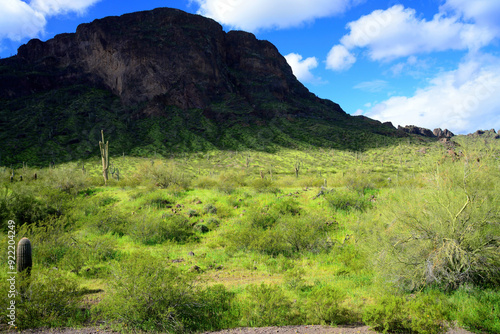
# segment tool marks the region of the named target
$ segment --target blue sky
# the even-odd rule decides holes
[[[349,114],[360,114],[383,121],[390,121],[395,125],[417,125],[432,129],[439,127],[449,129],[457,134],[473,132],[478,129],[500,129],[500,0],[388,0],[384,1],[352,0],[138,0],[0,0],[0,57],[4,58],[16,54],[17,48],[31,38],[50,39],[56,34],[75,31],[78,24],[107,16],[160,7],[172,7],[210,17],[222,24],[226,31],[235,29],[253,32],[258,38],[271,41],[286,58],[298,79],[318,96],[338,103]]]

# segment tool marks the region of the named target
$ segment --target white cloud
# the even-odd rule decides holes
[[[353,88],[372,93],[380,92],[388,87],[388,82],[384,80],[371,80],[373,81],[368,81],[362,82],[354,86]]]
[[[345,70],[349,69],[356,60],[355,56],[351,53],[349,51],[344,45],[336,45],[329,51],[326,62],[326,68],[338,71]]]
[[[496,0],[447,0],[441,9],[451,11],[463,16],[466,20],[473,20],[477,25],[485,27],[495,32],[497,36],[500,36],[500,22],[498,19],[500,16],[500,1]]]
[[[426,53],[449,50],[464,50],[469,49],[476,50],[491,42],[494,36],[488,29],[475,25],[457,21],[457,17],[448,17],[440,13],[435,15],[432,20],[419,19],[414,9],[404,7],[399,4],[386,10],[377,10],[348,24],[350,33],[341,38],[341,43],[349,49],[356,47],[367,47],[371,60],[390,60],[395,58],[404,57],[420,53]]]
[[[191,0],[201,5],[198,14],[209,17],[223,24],[229,25],[230,27],[250,31],[255,31],[260,29],[277,28],[286,28],[299,25],[304,22],[311,21],[318,18],[330,16],[343,13],[349,8],[363,1],[357,0],[254,0],[250,1],[246,0]]]
[[[383,122],[388,121],[401,125],[415,125],[433,129],[438,127],[447,128],[456,133],[468,133],[480,129],[500,128],[500,120],[498,116],[500,112],[500,60],[496,59],[492,62],[490,57],[488,63],[483,62],[479,63],[475,60],[469,60],[461,64],[458,69],[437,75],[426,88],[417,90],[412,97],[398,96],[392,97],[387,100],[372,107],[365,115]]]
[[[500,24],[495,22],[490,24],[482,24],[463,22],[460,15],[446,13],[445,9],[452,5],[443,6],[441,11],[430,20],[419,18],[415,10],[410,8],[405,8],[401,5],[396,5],[386,10],[376,10],[369,14],[347,24],[349,32],[341,38],[340,44],[333,47],[329,55],[342,52],[344,54],[351,53],[354,48],[366,48],[370,59],[376,61],[388,61],[402,57],[407,57],[420,54],[450,50],[467,50],[471,52],[476,52],[493,41],[499,34],[491,28],[492,24]],[[463,9],[464,17],[472,16],[472,9],[467,11]],[[448,0],[450,2],[465,3],[465,0]],[[328,66],[328,59],[326,68],[338,69],[334,66]],[[349,67],[355,62],[350,57]],[[493,3],[493,1],[485,0],[479,0],[483,2]],[[455,5],[453,13],[457,11],[459,7]],[[486,18],[483,22],[489,22]]]
[[[25,38],[32,38],[37,36],[41,33],[43,33],[48,17],[69,12],[75,12],[80,13],[84,12],[87,8],[100,0],[32,0],[29,4],[20,0],[0,0],[0,7],[2,8],[0,12],[0,40],[8,38],[14,41],[19,41]]]
[[[1,0],[0,23],[0,40],[7,38],[16,41],[18,41],[26,37],[35,37],[38,33],[42,31],[46,23],[46,19],[41,13],[37,12],[25,2],[18,0]]]
[[[37,11],[47,15],[52,15],[63,14],[68,12],[72,12],[83,13],[86,9],[101,0],[32,0],[29,5]]]
[[[314,76],[310,71],[318,66],[318,60],[314,57],[310,57],[305,59],[300,55],[295,53],[291,53],[285,56],[284,56],[291,68],[294,74],[299,81],[309,83],[321,83],[321,79]]]

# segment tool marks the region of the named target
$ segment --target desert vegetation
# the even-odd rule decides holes
[[[30,274],[19,276],[16,303],[18,328],[103,325],[125,332],[197,332],[242,326],[309,324],[337,325],[363,322],[382,332],[440,333],[456,325],[478,333],[500,333],[500,145],[498,140],[457,137],[448,143],[421,140],[415,137],[397,139],[359,151],[323,148],[309,149],[280,148],[273,152],[216,150],[135,157],[113,151],[113,142],[109,141],[109,177],[104,185],[102,156],[40,168],[24,164],[0,168],[0,242],[7,249],[8,220],[15,220],[16,242],[25,237],[31,241],[32,263]],[[7,252],[1,252],[0,300],[7,304]],[[1,324],[7,323],[6,309],[0,309]]]

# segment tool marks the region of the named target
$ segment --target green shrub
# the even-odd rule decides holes
[[[413,189],[395,192],[379,209],[380,214],[366,217],[364,233],[366,237],[365,244],[369,244],[372,252],[376,250],[374,260],[378,272],[402,289],[413,290],[426,286],[436,286],[446,290],[452,290],[462,285],[495,286],[500,283],[500,226],[500,198],[493,185],[500,179],[499,173],[488,170],[481,170],[480,166],[471,163],[463,165],[457,164],[449,167],[444,175],[435,175],[431,188],[420,191],[419,196],[415,196]]]
[[[163,219],[156,217],[151,217],[147,215],[140,216],[136,216],[128,228],[128,233],[137,241],[147,245],[152,245],[161,243],[168,240],[180,242],[186,242],[194,235],[194,231],[188,219],[179,215],[171,215]]]
[[[36,223],[45,219],[51,215],[60,214],[60,212],[54,207],[35,197],[32,189],[25,187],[17,187],[13,189],[6,187],[0,192],[0,222],[1,230],[5,231],[6,229],[8,220],[14,220],[18,226],[25,224],[31,224]]]
[[[20,236],[29,238],[32,244],[33,256],[34,262],[45,267],[50,267],[58,264],[63,259],[73,243],[72,236],[68,231],[73,224],[66,216],[59,217],[55,216],[51,216],[37,224],[26,225],[19,229],[18,234]]]
[[[371,207],[371,203],[367,197],[363,194],[353,191],[346,189],[335,189],[337,190],[332,190],[326,193],[324,197],[329,204],[334,210],[345,211],[349,211],[354,210],[363,211]]]
[[[218,219],[211,217],[206,222],[207,227],[211,230],[213,230],[217,229],[220,225],[220,221]]]
[[[272,326],[281,326],[299,324],[302,320],[301,316],[294,303],[288,298],[280,287],[262,283],[260,286],[250,285],[246,288],[246,298],[240,301],[241,315],[246,322],[242,325],[255,327]]]
[[[204,212],[208,214],[216,214],[217,212],[217,207],[216,209],[215,205],[211,204],[207,204],[204,208]]]
[[[223,173],[219,175],[219,179],[217,185],[218,190],[224,193],[229,194],[233,193],[237,188],[241,187],[246,185],[245,179],[245,175],[240,173],[240,174],[235,173],[231,172],[226,172],[228,173]]]
[[[424,334],[435,334],[444,333],[447,329],[448,314],[449,304],[446,298],[442,293],[435,291],[430,291],[411,295],[408,300],[404,296],[394,295],[385,295],[379,298],[375,304],[367,306],[364,311],[363,317],[363,321],[378,331],[389,332],[408,332]]]
[[[389,331],[394,332],[403,332],[407,330],[406,317],[404,310],[404,298],[397,295],[385,295],[377,300],[376,303],[365,307],[363,314],[363,322],[367,324],[375,330],[385,333]]]
[[[147,163],[140,167],[138,173],[147,179],[151,180],[156,187],[163,188],[176,187],[182,189],[186,189],[191,185],[191,181],[186,174],[182,172],[178,166],[174,163],[156,163],[152,165]]]
[[[77,282],[60,270],[54,269],[43,269],[37,266],[32,272],[30,278],[18,273],[16,277],[17,293],[15,298],[16,320],[17,329],[44,327],[76,326],[81,324],[89,318],[89,312],[81,308],[81,299],[82,294]],[[6,320],[6,307],[2,307],[0,314],[0,321],[5,324],[11,319]],[[9,301],[7,291],[2,291],[1,300],[3,305],[8,305]],[[3,290],[7,287],[6,284],[1,284]],[[2,277],[2,281],[7,278]]]
[[[128,215],[121,212],[119,210],[112,207],[105,207],[96,214],[90,216],[90,221],[87,225],[93,232],[97,232],[101,234],[111,234],[121,236],[125,235],[128,231],[130,225],[133,219]]]
[[[473,290],[459,289],[451,296],[450,301],[453,305],[451,318],[457,321],[460,326],[474,332],[493,333],[500,333],[500,292],[496,289],[479,290],[475,289]]]
[[[259,178],[251,181],[250,185],[258,192],[261,193],[278,193],[279,189],[277,188],[272,180],[268,178]]]
[[[65,168],[61,168],[44,170],[42,174],[39,178],[46,188],[50,188],[57,189],[69,194],[75,195],[79,192],[87,187],[90,183],[79,169]]]
[[[419,293],[413,298],[406,303],[405,307],[408,318],[408,326],[413,332],[425,334],[444,333],[447,329],[447,325],[446,323],[449,317],[448,312],[450,305],[445,295],[436,291],[431,291],[423,293]]]
[[[114,324],[120,330],[128,329],[132,331],[136,330],[181,333],[196,331],[219,329],[232,321],[231,314],[231,302],[233,295],[229,293],[221,286],[215,286],[208,288],[204,288],[198,284],[195,276],[191,273],[183,272],[162,260],[139,254],[117,265],[112,272],[114,279],[110,281],[109,291],[101,302],[94,309],[95,318],[101,318]]]
[[[357,320],[347,308],[342,305],[342,303],[346,297],[345,293],[337,289],[330,286],[324,286],[322,287],[318,287],[314,289],[307,295],[307,299],[304,306],[308,321],[314,324],[319,324],[336,325],[349,323]]]
[[[287,215],[280,218],[275,228],[280,237],[287,246],[288,251],[291,253],[308,251],[315,253],[329,249],[332,245],[328,242],[327,227],[324,218],[313,216],[299,216],[301,217]]]

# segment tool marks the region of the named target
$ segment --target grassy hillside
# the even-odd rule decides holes
[[[279,131],[279,126],[266,128],[286,143],[297,143],[297,148],[276,145],[271,153],[258,149],[258,136],[225,137],[255,150],[220,150],[208,145],[201,152],[166,154],[153,144],[150,159],[118,154],[111,158],[112,179],[104,187],[99,156],[40,169],[29,167],[15,169],[13,183],[9,180],[12,170],[0,168],[1,244],[7,247],[8,219],[15,220],[16,241],[26,236],[33,244],[33,267],[30,279],[18,276],[21,294],[16,299],[18,327],[82,325],[98,320],[121,331],[201,331],[240,326],[366,323],[381,331],[439,333],[454,324],[476,332],[500,333],[500,260],[499,141],[458,137],[449,145],[410,138],[393,139],[390,146],[378,141],[360,151],[307,146],[300,140]],[[0,271],[2,305],[7,302],[6,269]],[[116,136],[109,143],[113,154],[121,147]],[[144,126],[152,136],[163,127]],[[6,324],[6,309],[0,312],[1,323]],[[0,257],[6,268],[7,252],[1,252]],[[89,141],[88,151],[95,151]]]

